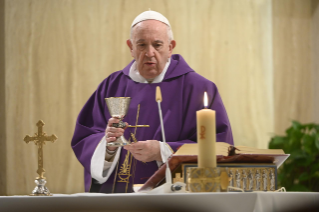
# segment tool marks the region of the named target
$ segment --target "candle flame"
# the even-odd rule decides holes
[[[204,92],[204,107],[207,108],[208,106],[208,99],[207,92]]]

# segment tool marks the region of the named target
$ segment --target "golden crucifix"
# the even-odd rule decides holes
[[[37,172],[39,175],[40,176],[36,178],[39,179],[44,179],[46,178],[42,175],[46,172],[45,171],[43,167],[43,146],[45,143],[45,141],[51,141],[53,144],[57,138],[57,136],[53,134],[51,136],[47,136],[46,133],[43,132],[43,127],[45,123],[41,120],[39,120],[36,125],[38,128],[38,133],[35,133],[35,136],[32,136],[32,137],[28,135],[25,136],[24,140],[27,144],[31,141],[33,141],[38,147],[38,168]]]

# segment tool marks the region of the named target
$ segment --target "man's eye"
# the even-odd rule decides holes
[[[155,48],[160,48],[162,45],[163,44],[155,44]]]
[[[139,47],[144,47],[146,45],[144,44],[138,44]]]

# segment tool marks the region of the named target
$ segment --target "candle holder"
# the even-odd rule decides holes
[[[221,190],[221,186],[220,179],[221,169],[217,167],[218,168],[204,168],[190,167],[188,168],[187,169],[187,185],[188,191],[193,192],[220,192]]]

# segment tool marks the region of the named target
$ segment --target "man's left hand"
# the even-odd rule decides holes
[[[124,150],[125,149],[132,153],[133,156],[138,160],[144,162],[148,162],[156,160],[158,161],[162,161],[160,150],[160,146],[159,141],[155,140],[149,140],[145,141],[138,141],[137,143],[133,143],[129,145],[124,146]]]

